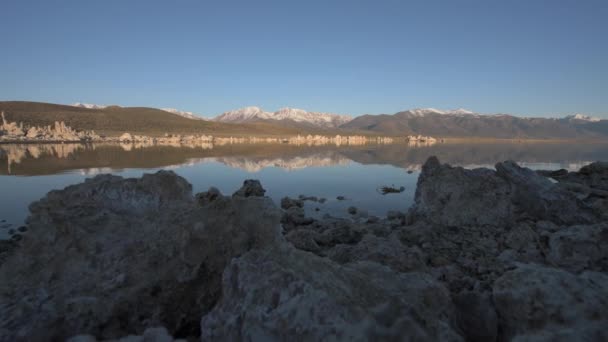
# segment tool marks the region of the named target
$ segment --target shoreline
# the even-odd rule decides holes
[[[604,139],[505,139],[483,138],[437,138],[438,142],[432,143],[447,144],[478,143],[506,143],[515,144],[538,143],[561,143],[600,144],[604,143],[608,144],[608,140]],[[0,140],[0,145],[29,144],[98,144],[102,143],[113,144],[150,142],[148,140],[120,141],[117,136],[108,139],[79,141],[67,140]],[[296,138],[297,136],[274,138],[263,138],[255,137],[247,138],[231,137],[217,137],[222,141],[230,141],[235,144],[283,144],[298,145],[297,143],[281,142],[285,139]],[[368,139],[363,143],[357,144],[408,144],[407,138],[401,137],[397,137],[387,136]],[[169,145],[176,142],[163,142],[162,140],[153,142],[157,145]],[[314,141],[310,141],[302,140],[299,145],[304,145],[308,143],[314,143]],[[185,145],[195,140],[185,140],[178,142]],[[416,143],[419,145],[432,145],[429,143]],[[324,142],[324,144],[337,144],[334,142]],[[387,139],[383,142],[378,142],[378,139]],[[349,144],[346,141],[342,144]],[[393,140],[388,143],[388,139]],[[152,141],[157,138],[151,138]]]
[[[414,206],[406,211],[393,211],[382,217],[369,216],[356,207],[348,208],[349,217],[309,217],[304,211],[304,202],[322,200],[317,198],[282,198],[279,208],[267,195],[260,182],[248,179],[233,195],[224,195],[215,187],[194,195],[190,183],[168,170],[132,179],[104,174],[53,192],[31,204],[26,231],[0,254],[0,277],[7,280],[0,292],[0,331],[8,339],[42,336],[64,340],[76,335],[92,340],[153,333],[168,337],[208,340],[235,340],[254,331],[264,331],[265,336],[320,340],[327,337],[372,336],[434,340],[450,335],[450,340],[507,340],[539,336],[575,338],[583,333],[606,337],[608,279],[608,162],[595,162],[575,171],[533,171],[508,161],[496,164],[495,170],[452,167],[431,156],[423,165],[417,184]],[[405,319],[406,326],[395,323]]]

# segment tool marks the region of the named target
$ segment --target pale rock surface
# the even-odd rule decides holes
[[[502,338],[506,340],[533,341],[575,340],[582,341],[608,341],[608,309],[608,276],[602,273],[592,272],[585,272],[578,276],[563,270],[532,264],[521,266],[515,270],[506,273],[493,285],[493,298],[500,321]]]
[[[415,341],[420,340],[459,341],[463,340],[452,327],[453,314],[451,301],[447,290],[429,276],[421,273],[399,274],[377,264],[368,262],[354,264],[347,267],[339,266],[329,260],[289,248],[285,248],[275,251],[254,251],[233,260],[224,272],[222,298],[216,307],[201,319],[202,340],[231,340],[264,341],[295,340],[350,340],[355,341],[392,340]]]
[[[198,336],[200,317],[214,305],[220,293],[222,271],[232,257],[240,255],[251,249],[273,244],[280,238],[279,213],[270,199],[261,197],[233,199],[222,197],[206,206],[197,206],[191,192],[191,185],[171,172],[161,171],[138,179],[125,179],[116,176],[102,175],[59,191],[52,191],[43,199],[31,205],[32,214],[27,222],[30,230],[18,247],[0,267],[0,340],[23,340],[34,341],[65,338],[80,334],[89,334],[105,339],[136,333],[156,324],[163,324],[176,336]]]

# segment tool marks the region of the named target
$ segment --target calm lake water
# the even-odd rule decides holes
[[[230,194],[240,187],[245,178],[259,179],[270,197],[278,203],[283,196],[296,197],[300,195],[323,197],[328,200],[324,204],[307,202],[307,209],[312,216],[319,216],[327,213],[337,216],[347,216],[347,207],[352,206],[366,210],[370,215],[384,216],[388,210],[406,210],[413,202],[415,187],[421,166],[429,156],[436,155],[443,162],[466,167],[492,167],[498,161],[515,160],[524,166],[536,169],[561,169],[577,170],[582,166],[596,160],[608,160],[608,144],[514,143],[445,143],[430,146],[384,145],[342,146],[310,146],[270,145],[180,146],[90,145],[68,144],[20,145],[0,145],[0,238],[7,236],[8,229],[20,226],[28,215],[28,204],[44,196],[49,191],[82,181],[97,174],[110,173],[128,177],[135,177],[162,169],[169,169],[186,178],[192,184],[194,193],[216,186],[225,194]],[[403,193],[383,195],[377,191],[380,186],[406,187]],[[344,196],[347,200],[337,201],[336,196]]]

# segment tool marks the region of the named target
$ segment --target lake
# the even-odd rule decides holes
[[[594,143],[579,144],[567,143],[464,143],[444,143],[426,146],[396,144],[347,146],[298,146],[282,144],[239,144],[216,146],[205,144],[194,146],[141,146],[130,144],[101,145],[63,144],[22,145],[10,144],[0,145],[0,238],[7,238],[9,229],[21,226],[28,214],[28,204],[44,196],[48,191],[83,181],[97,174],[110,173],[128,177],[135,177],[162,169],[172,170],[189,181],[195,194],[215,185],[223,194],[230,194],[237,190],[245,179],[259,179],[270,197],[278,203],[282,197],[314,196],[327,199],[326,203],[306,202],[306,210],[312,217],[327,214],[335,216],[348,216],[347,208],[353,206],[366,211],[371,215],[384,216],[388,210],[405,211],[413,202],[417,179],[422,165],[429,156],[435,155],[443,162],[468,168],[491,167],[498,161],[513,160],[532,169],[559,169],[578,170],[581,166],[597,160],[608,160],[608,144]],[[378,190],[383,186],[405,187],[403,193],[382,195]],[[344,196],[346,200],[338,200],[337,196]]]

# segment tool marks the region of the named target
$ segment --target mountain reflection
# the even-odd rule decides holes
[[[177,145],[113,144],[12,144],[0,145],[0,175],[45,175],[76,171],[86,174],[107,173],[129,168],[169,168],[208,162],[217,162],[253,173],[269,167],[295,170],[310,167],[324,167],[348,164],[352,162],[363,164],[386,164],[409,170],[418,170],[430,155],[436,155],[442,162],[468,167],[491,166],[499,161],[514,160],[525,165],[530,164],[538,167],[575,169],[594,160],[608,160],[608,144],[536,143],[444,143],[432,145],[407,145],[403,144],[344,146],[298,146],[275,144],[245,144],[214,146],[207,144],[189,146]]]

